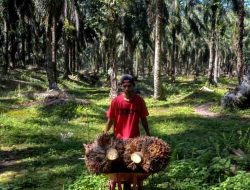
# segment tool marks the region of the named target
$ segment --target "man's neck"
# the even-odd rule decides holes
[[[123,92],[124,100],[129,101],[132,99],[135,94],[136,93],[132,93],[128,94],[124,93]]]

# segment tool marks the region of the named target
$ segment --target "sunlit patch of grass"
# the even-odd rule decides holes
[[[250,174],[246,172],[241,172],[243,171],[239,172],[234,176],[231,176],[226,179],[226,180],[219,184],[220,185],[216,187],[212,187],[211,190],[216,190],[233,189],[238,189],[240,190],[247,189],[245,190],[249,189],[250,185]]]
[[[19,178],[25,176],[25,174],[28,172],[25,170],[21,170],[23,171],[7,171],[3,173],[0,174],[0,189],[1,187],[1,183],[3,184],[7,184],[13,180],[14,179]]]
[[[158,107],[150,108],[149,111],[151,116],[159,116],[164,115],[166,118],[176,114],[177,113],[183,117],[187,117],[194,112],[193,111],[193,110],[191,106],[170,106],[166,107]]]
[[[220,77],[219,82],[219,86],[221,86],[225,88],[230,87],[236,87],[238,85],[238,81],[237,77]]]
[[[50,174],[51,178],[54,174],[56,176],[58,175],[63,176],[63,175],[67,176],[70,170],[74,169],[76,167],[74,166],[71,165],[71,166],[67,164],[65,164],[63,165],[57,166],[50,168],[49,173],[50,171]]]
[[[37,114],[36,109],[29,108],[25,108],[23,109],[15,109],[11,110],[6,113],[9,117],[15,118],[19,120],[21,120],[33,117],[37,117],[38,116],[38,112]]]

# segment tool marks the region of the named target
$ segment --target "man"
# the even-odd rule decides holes
[[[146,105],[144,101],[140,96],[136,94],[134,90],[135,84],[134,80],[132,76],[126,74],[121,77],[120,84],[122,88],[122,93],[112,100],[111,104],[107,112],[108,119],[106,127],[103,133],[107,133],[113,125],[113,128],[115,137],[123,139],[133,138],[140,135],[139,124],[140,120],[145,131],[148,136],[150,136],[147,119],[148,111]],[[130,190],[132,185],[128,182],[124,182],[124,190]],[[115,189],[115,182],[110,181],[110,184],[112,188],[110,189]]]
[[[146,133],[146,134],[150,136],[147,119],[148,111],[146,105],[144,101],[140,96],[136,94],[134,90],[135,84],[134,80],[132,76],[126,74],[121,77],[120,84],[122,88],[122,93],[115,98],[113,100],[107,112],[108,121],[104,132],[107,133],[113,125],[114,135],[118,138],[124,139],[136,137],[140,135],[139,126],[139,121],[141,120],[142,125]]]

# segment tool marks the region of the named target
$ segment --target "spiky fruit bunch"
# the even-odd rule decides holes
[[[143,136],[128,140],[125,146],[124,156],[124,161],[127,167],[133,171],[141,172],[154,173],[163,170],[167,165],[169,161],[170,155],[170,147],[167,143],[160,139],[155,137]],[[136,152],[142,157],[142,161],[140,163],[136,163],[132,160],[131,159],[131,155]]]
[[[90,172],[98,174],[101,173],[107,173],[114,172],[117,170],[124,170],[124,165],[122,162],[122,157],[124,150],[124,145],[122,140],[117,139],[112,135],[106,134],[105,134],[98,136],[94,141],[86,145],[85,146],[85,161],[87,168]],[[116,150],[117,150],[117,159],[113,160],[108,159],[107,154],[108,150],[111,150],[109,149]]]
[[[141,164],[137,164],[132,161],[131,159],[131,155],[136,152],[141,152],[143,156],[144,154],[144,148],[143,150],[142,146],[145,142],[144,141],[144,137],[138,137],[136,138],[128,139],[125,144],[125,149],[123,157],[124,162],[128,169],[133,170],[131,171],[142,172],[143,170]]]

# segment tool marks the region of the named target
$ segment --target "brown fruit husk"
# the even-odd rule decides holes
[[[124,156],[123,156],[125,164],[130,170],[138,172],[154,173],[160,171],[164,170],[169,162],[170,156],[170,147],[167,143],[160,139],[155,137],[143,136],[126,141],[128,142],[125,146]],[[143,160],[142,162],[137,164],[132,161],[130,157],[134,152],[140,152],[143,156]]]
[[[112,135],[108,134],[104,134],[99,136],[94,141],[86,145],[85,146],[85,161],[87,168],[90,172],[98,174],[103,173],[110,173],[122,170],[124,170],[125,167],[122,161],[122,157],[124,150],[123,140],[117,139]],[[106,157],[106,153],[109,148],[113,148],[117,150],[118,154],[118,159],[114,160],[110,160]]]

